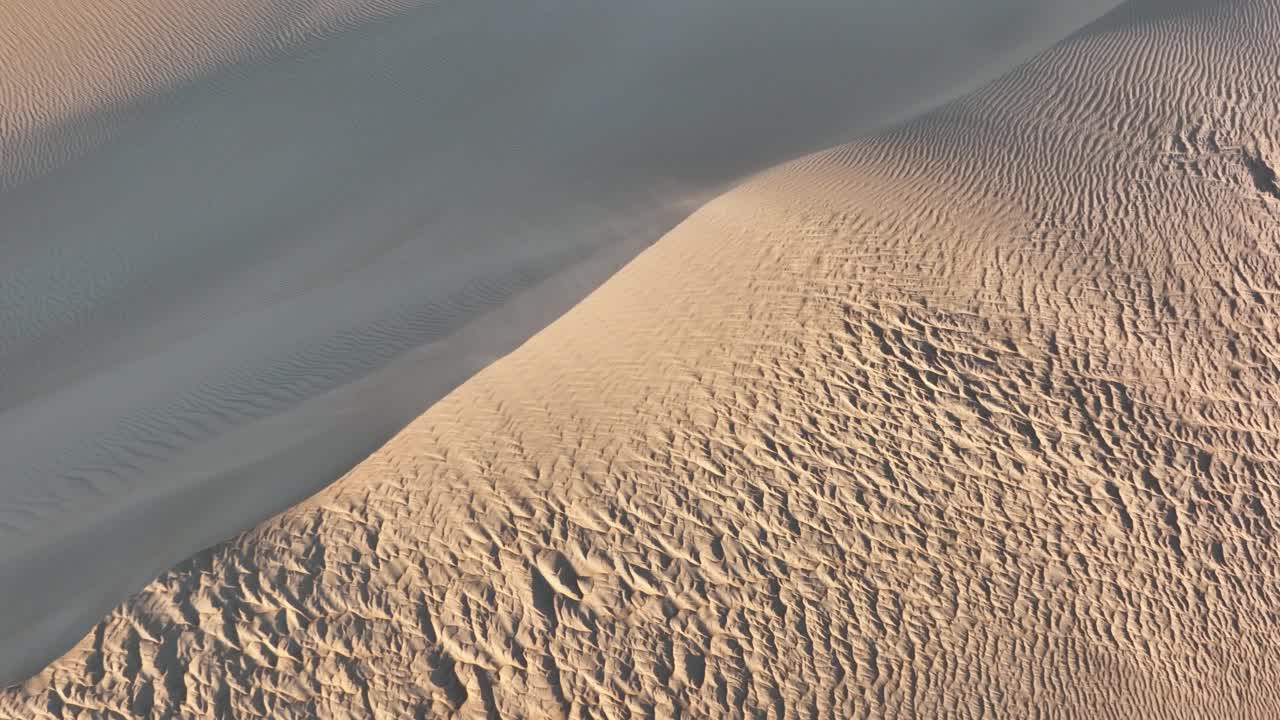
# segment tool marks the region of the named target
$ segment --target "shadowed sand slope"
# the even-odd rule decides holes
[[[1273,717],[1280,713],[1276,524],[1280,519],[1280,144],[1280,65],[1262,60],[1280,44],[1280,2],[1175,3],[1139,0],[991,87],[885,136],[840,147],[758,175],[698,211],[565,316],[439,402],[337,484],[236,540],[165,574],[110,615],[72,651],[25,684],[0,695],[0,711],[15,717],[181,716],[272,717],[923,717]]]

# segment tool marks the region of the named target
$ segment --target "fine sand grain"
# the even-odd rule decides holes
[[[130,716],[301,717],[855,717],[1272,718],[1280,714],[1276,529],[1280,516],[1280,113],[1280,0],[1132,1],[993,84],[894,130],[765,170],[709,202],[556,321],[444,397],[338,482],[231,542],[195,556],[123,603],[60,660],[0,697],[0,714],[20,718]],[[181,452],[153,451],[187,469],[225,474],[131,507],[128,525],[109,515],[98,555],[74,537],[14,557],[108,558],[178,536],[181,552],[233,523],[183,537],[192,510],[246,514],[236,496],[273,478],[332,469],[317,446],[352,443],[324,393],[313,392]],[[53,651],[84,615],[122,595],[148,566],[115,585],[89,569],[69,578],[31,566],[37,589],[20,595],[31,634],[0,617],[5,637]],[[387,374],[368,372],[331,390],[363,399],[430,395],[412,353],[391,353]],[[511,303],[495,302],[456,332],[510,322]],[[52,600],[85,589],[100,596],[84,605]],[[530,262],[548,274],[571,261]],[[295,361],[342,356],[322,348]]]

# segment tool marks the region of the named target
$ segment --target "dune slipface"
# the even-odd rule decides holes
[[[849,8],[825,2],[434,2],[176,3],[115,0],[69,9],[21,0],[0,10],[0,56],[13,70],[0,79],[0,149],[5,157],[0,209],[0,603],[0,683],[20,682],[76,642],[101,615],[172,564],[293,504],[344,473],[437,399],[543,326],[698,205],[744,175],[918,112],[992,79],[1112,7],[1114,1],[864,4]],[[160,684],[129,702],[186,714],[203,702],[196,687]],[[173,646],[154,668],[178,661]]]
[[[165,574],[114,612],[66,656],[0,700],[12,717],[74,717],[108,713],[253,717],[567,716],[960,717],[1273,717],[1280,713],[1275,648],[1278,567],[1273,535],[1280,512],[1280,186],[1280,66],[1259,59],[1280,44],[1280,4],[1266,0],[1194,4],[1135,1],[991,86],[891,132],[782,165],[711,201],[552,325],[448,395],[340,481],[299,506]]]

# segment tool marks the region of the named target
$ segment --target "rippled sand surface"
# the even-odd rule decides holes
[[[343,478],[305,502],[166,573],[117,608],[59,661],[0,696],[0,713],[22,718],[126,716],[305,717],[1275,717],[1279,712],[1275,531],[1280,503],[1280,66],[1265,59],[1280,42],[1280,3],[1270,0],[1175,3],[1133,0],[994,83],[897,128],[759,172],[704,205],[559,319],[449,393]],[[249,480],[306,467],[307,446],[295,457],[271,456]],[[219,485],[200,485],[203,503],[220,503]]]

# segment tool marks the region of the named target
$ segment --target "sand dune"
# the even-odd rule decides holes
[[[248,533],[165,574],[112,613],[66,656],[0,699],[12,717],[182,716],[319,717],[1275,717],[1280,711],[1275,644],[1280,462],[1280,66],[1263,60],[1280,42],[1280,3],[1269,0],[1187,3],[1134,1],[994,84],[884,135],[856,141],[761,173],[704,206],[561,318],[448,395],[335,485]],[[282,465],[305,466],[312,449]]]
[[[250,0],[98,0],[89,4],[67,0],[8,0],[0,10],[0,124],[0,189],[7,188],[64,164],[105,141],[154,108],[149,100],[198,80],[212,72],[274,58],[306,43],[423,5],[422,0],[291,0],[287,2],[258,2]]]
[[[108,610],[168,566],[297,502],[345,472],[438,398],[543,326],[698,205],[752,172],[919,112],[993,79],[1115,5],[1112,1],[877,3],[847,9],[824,2],[444,2],[169,3],[116,0],[72,6],[21,1],[0,10],[0,149],[5,159],[0,211],[0,572],[0,683],[22,680],[69,647]]]

